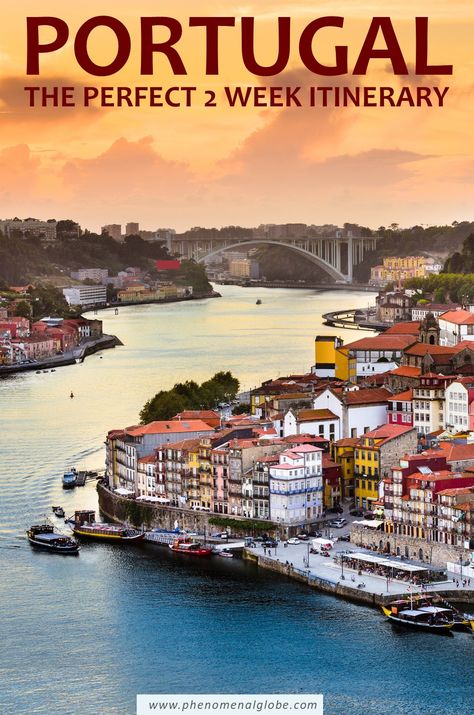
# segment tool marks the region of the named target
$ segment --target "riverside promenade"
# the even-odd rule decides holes
[[[409,597],[410,591],[414,594],[420,592],[420,588],[398,580],[364,572],[360,576],[357,570],[351,569],[345,564],[341,566],[341,555],[349,559],[351,553],[360,553],[375,554],[346,542],[336,542],[328,557],[309,553],[311,541],[295,545],[284,546],[280,541],[277,547],[271,549],[260,546],[245,549],[243,557],[257,563],[259,567],[280,573],[322,591],[353,601],[376,607],[400,597]],[[424,592],[438,594],[452,602],[474,604],[474,585],[472,581],[464,587],[458,582],[440,572],[440,580],[429,584],[424,588]]]
[[[99,338],[87,338],[71,351],[37,361],[26,363],[21,363],[12,365],[0,366],[0,377],[27,371],[36,371],[49,370],[64,366],[71,365],[82,362],[87,356],[99,351],[116,347],[123,344],[117,336],[111,335],[104,335]]]

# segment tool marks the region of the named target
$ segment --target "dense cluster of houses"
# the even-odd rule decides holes
[[[310,373],[269,380],[249,392],[248,414],[223,419],[216,411],[201,411],[177,414],[172,420],[111,431],[107,437],[107,473],[110,487],[126,495],[171,506],[271,521],[287,534],[319,523],[324,512],[346,502],[361,511],[366,526],[413,539],[469,548],[474,536],[474,313],[460,308],[442,312],[437,319],[430,311],[420,320],[395,324],[383,334],[345,344],[335,336],[316,336],[314,365]]]
[[[0,365],[13,365],[30,362],[38,362],[51,357],[71,352],[83,341],[89,338],[98,338],[102,336],[102,321],[94,319],[90,320],[83,318],[68,319],[58,318],[44,318],[33,323],[27,318],[8,314],[8,308],[0,308]]]

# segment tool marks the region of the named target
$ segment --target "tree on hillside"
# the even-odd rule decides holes
[[[234,399],[239,389],[240,383],[229,371],[225,372],[221,371],[217,373],[210,379],[199,385],[193,381],[175,384],[171,390],[158,392],[154,397],[147,401],[140,413],[141,422],[145,424],[157,420],[168,420],[181,411],[188,410],[211,409],[215,408],[222,402]]]

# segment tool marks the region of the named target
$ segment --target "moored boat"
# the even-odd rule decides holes
[[[72,527],[74,535],[86,539],[100,541],[106,541],[110,543],[120,543],[127,544],[139,542],[144,538],[145,533],[136,529],[120,524],[95,522],[95,511],[86,510],[88,511],[76,511]]]
[[[453,627],[454,623],[452,615],[448,609],[435,609],[436,613],[429,610],[434,607],[414,608],[401,608],[393,605],[390,607],[382,606],[382,612],[392,623],[417,630],[429,631],[436,633],[449,633]]]
[[[75,487],[77,482],[77,472],[74,468],[65,473],[64,472],[62,483],[64,489],[70,489]]]
[[[207,557],[211,555],[212,549],[204,546],[199,542],[193,541],[188,538],[177,538],[168,546],[174,553],[178,553],[196,557]]]
[[[32,525],[26,534],[31,545],[37,548],[55,553],[70,554],[77,554],[79,550],[79,546],[75,540],[70,537],[55,531],[53,526],[48,524]]]
[[[389,609],[395,608],[399,610],[413,608],[434,615],[441,615],[445,618],[453,623],[452,629],[458,631],[474,631],[474,615],[461,612],[437,593],[422,593],[420,594],[412,594],[410,598],[399,599],[388,604]]]
[[[229,550],[224,549],[222,550],[217,551],[214,553],[218,556],[226,558],[233,558],[234,556],[234,554]]]
[[[53,513],[58,517],[63,518],[65,515],[64,509],[60,506],[53,506],[52,509]]]

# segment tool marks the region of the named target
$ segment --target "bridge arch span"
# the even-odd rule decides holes
[[[248,249],[249,247],[257,244],[262,245],[273,245],[289,249],[301,255],[322,269],[333,278],[337,281],[348,282],[349,278],[333,266],[323,259],[300,247],[280,241],[273,241],[269,239],[255,239],[230,244],[211,251],[197,259],[197,263],[202,263],[206,260],[227,250],[231,250],[240,248],[244,248]]]

